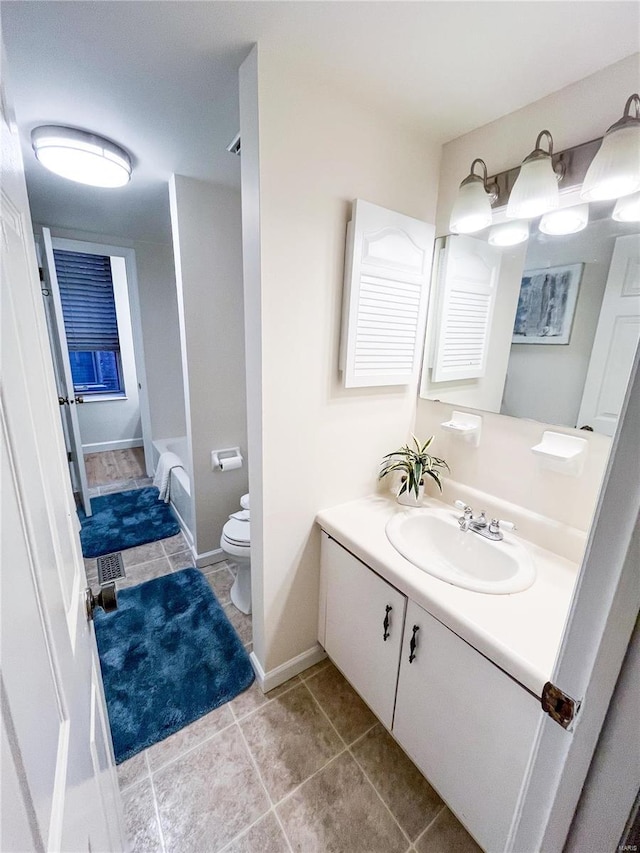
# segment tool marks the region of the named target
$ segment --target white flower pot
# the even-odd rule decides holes
[[[414,490],[404,492],[397,495],[397,502],[402,505],[414,507],[422,506],[425,490],[424,483],[419,484],[419,496],[416,498]]]

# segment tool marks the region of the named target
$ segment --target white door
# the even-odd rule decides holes
[[[324,533],[321,542],[322,572],[326,574],[327,601],[326,608],[325,648],[329,656],[387,728],[391,729],[395,700],[396,683],[406,604],[406,597],[390,585]]]
[[[52,308],[49,314],[49,328],[55,337],[51,342],[52,354],[58,369],[56,370],[58,387],[62,386],[62,392],[59,396],[60,411],[64,424],[64,431],[68,442],[69,464],[73,484],[78,491],[83,510],[88,517],[92,515],[77,407],[82,401],[82,396],[75,393],[65,329],[62,304],[55,265],[51,235],[49,228],[43,228],[43,262]]]
[[[2,151],[1,261],[2,375],[0,414],[2,481],[1,643],[2,649],[2,813],[0,847],[3,851],[123,851],[125,845],[112,749],[93,632],[84,612],[83,592],[85,581],[74,501],[71,491],[43,308],[17,131],[9,128],[3,107],[1,123]]]
[[[637,353],[631,372],[631,380],[621,411],[608,466],[587,544],[583,563],[551,681],[568,696],[580,703],[577,714],[570,728],[566,729],[545,714],[531,758],[528,776],[509,850],[515,853],[526,851],[554,851],[563,849],[622,663],[640,608],[640,585],[637,578],[640,561],[640,460],[637,437],[640,433],[640,353]],[[597,800],[601,792],[591,791]]]
[[[636,235],[627,235],[616,239],[590,361],[578,418],[578,427],[589,425],[597,432],[611,436],[614,434],[627,387],[640,334],[640,238]]]

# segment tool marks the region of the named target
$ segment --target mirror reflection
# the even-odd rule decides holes
[[[508,246],[510,222],[472,236],[454,235],[436,241],[421,391],[421,397],[561,426],[583,428],[613,436],[640,334],[640,223],[613,220],[613,201],[589,204],[587,225],[575,233],[553,234],[554,224],[539,220],[530,221],[527,241]],[[564,217],[581,225],[585,204],[565,207]]]

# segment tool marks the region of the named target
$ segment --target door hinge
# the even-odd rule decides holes
[[[73,454],[70,450],[69,452],[68,450],[67,455],[68,462],[72,462],[73,460]]]
[[[570,727],[578,712],[580,706],[580,702],[573,699],[562,691],[551,682],[547,682],[543,689],[541,702],[543,710],[555,721],[567,730]]]

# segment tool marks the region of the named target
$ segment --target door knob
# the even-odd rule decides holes
[[[80,396],[75,396],[75,403],[78,404],[82,404],[84,403],[84,399],[82,395],[78,395]]]
[[[60,406],[67,404],[68,406],[69,402],[69,401],[68,397],[66,397],[58,396],[58,402]]]
[[[112,581],[101,586],[99,593],[95,597],[90,587],[85,588],[85,604],[88,622],[92,620],[95,608],[100,607],[107,613],[117,610],[118,606],[117,598],[116,583]]]

